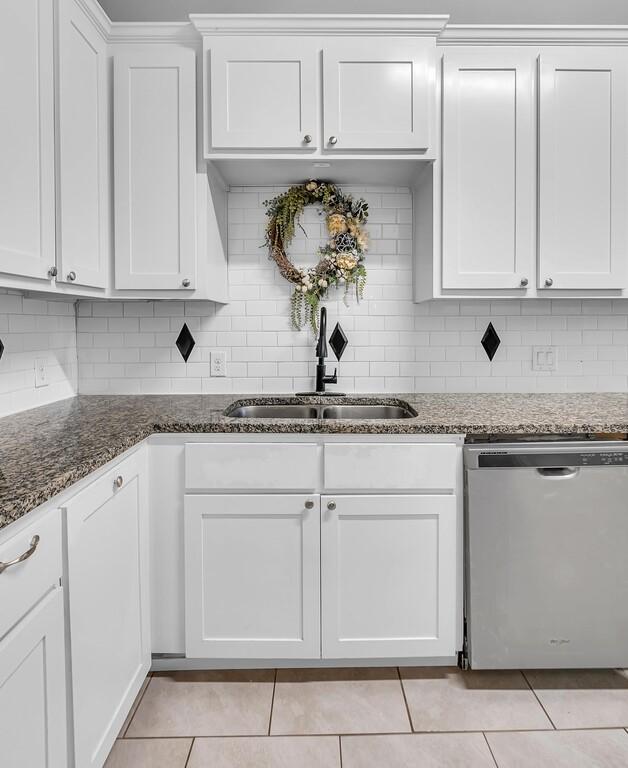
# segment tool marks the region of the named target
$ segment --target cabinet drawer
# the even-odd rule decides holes
[[[185,485],[187,490],[312,490],[317,486],[318,470],[318,449],[315,444],[289,443],[187,443],[185,450]]]
[[[61,542],[61,517],[57,509],[52,511],[11,538],[0,546],[0,562],[6,563],[17,558],[30,550],[34,544],[34,536],[39,537],[33,552],[27,559],[12,566],[0,573],[0,637],[4,635],[20,618],[54,586],[58,584],[62,571]]]
[[[324,487],[328,490],[452,490],[456,488],[457,448],[454,444],[370,443],[338,443],[325,445],[324,462]]]

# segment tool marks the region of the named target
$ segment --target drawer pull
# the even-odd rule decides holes
[[[122,476],[120,475],[118,476],[117,476],[114,482],[114,486],[118,489],[122,487],[124,481]]]
[[[29,549],[13,560],[6,562],[0,562],[0,574],[8,568],[26,560],[32,556],[36,550],[40,540],[40,536],[36,535],[31,540]]]

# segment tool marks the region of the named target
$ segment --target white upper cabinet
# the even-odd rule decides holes
[[[535,249],[535,202],[536,188],[534,87],[535,83],[535,57],[533,51],[496,48],[482,49],[446,50],[443,65],[442,253],[442,284],[444,289],[523,289],[533,284]]]
[[[106,284],[108,257],[108,218],[109,170],[107,164],[108,121],[107,116],[107,43],[75,0],[60,0],[58,7],[58,159],[57,262],[58,270],[57,281],[104,289]]]
[[[53,4],[51,0],[3,0],[0,12],[0,47],[3,64],[0,68],[0,92],[2,96],[2,118],[0,122],[0,273],[46,279],[49,270],[55,263],[54,97]]]
[[[294,38],[226,37],[212,41],[207,64],[211,72],[211,102],[208,108],[211,118],[209,143],[213,149],[267,149],[312,150],[318,146],[318,102],[317,49],[311,40]]]
[[[540,55],[539,208],[539,262],[538,287],[545,289],[616,289],[627,286],[628,260],[628,76],[628,58],[624,48],[579,48],[543,50]]]
[[[425,151],[431,146],[431,127],[434,111],[435,67],[435,39],[352,37],[326,40],[323,45],[323,97],[324,149],[340,152],[347,150],[406,150]]]
[[[193,290],[196,286],[196,55],[194,49],[174,44],[122,48],[114,53],[114,159],[115,219],[115,288],[148,290],[171,289]]]

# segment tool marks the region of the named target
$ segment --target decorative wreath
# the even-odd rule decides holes
[[[330,287],[345,284],[345,304],[351,286],[355,286],[357,301],[362,298],[366,282],[366,269],[363,263],[368,245],[368,236],[364,228],[368,215],[368,204],[363,198],[355,199],[350,195],[344,195],[339,187],[331,183],[310,180],[302,184],[293,186],[286,192],[263,203],[267,208],[268,221],[265,234],[265,243],[269,250],[269,255],[277,264],[281,275],[296,286],[291,301],[291,320],[294,327],[299,330],[308,322],[316,333],[318,318],[318,306]],[[294,237],[296,224],[304,231],[300,223],[300,217],[305,207],[314,204],[321,204],[320,214],[326,216],[326,223],[330,238],[327,244],[317,249],[321,259],[316,266],[306,269],[295,266],[285,252]]]

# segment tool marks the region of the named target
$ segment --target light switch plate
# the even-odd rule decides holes
[[[210,354],[210,376],[215,377],[226,377],[226,353],[223,351],[212,351]]]
[[[35,387],[37,388],[41,387],[48,386],[49,382],[48,377],[47,361],[43,358],[35,359]]]
[[[556,347],[552,346],[534,346],[533,350],[532,369],[536,371],[556,371]]]

